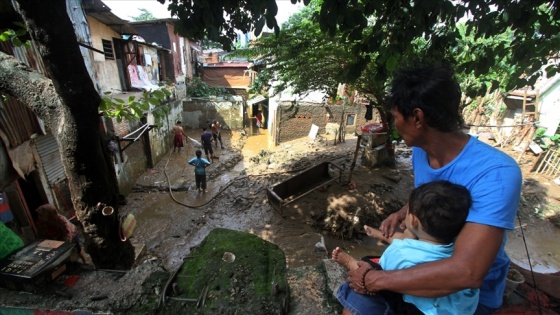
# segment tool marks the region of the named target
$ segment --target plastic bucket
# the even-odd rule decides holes
[[[504,292],[504,298],[506,298],[516,289],[518,285],[524,282],[525,280],[522,274],[518,271],[510,268],[506,277],[506,286]]]

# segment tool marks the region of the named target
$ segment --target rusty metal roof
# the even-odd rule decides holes
[[[82,5],[86,15],[90,16],[98,20],[116,32],[121,35],[131,34],[135,35],[139,33],[126,21],[121,19],[110,11],[112,10],[100,0],[83,0]]]

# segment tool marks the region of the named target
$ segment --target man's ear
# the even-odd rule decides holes
[[[415,127],[419,128],[423,126],[425,117],[424,118],[424,113],[422,109],[418,108],[414,108],[412,112],[412,116],[414,120],[415,124]]]

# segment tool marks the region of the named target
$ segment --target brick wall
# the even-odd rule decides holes
[[[360,126],[367,123],[364,117],[366,112],[366,106],[356,104],[346,105],[330,105],[314,103],[300,103],[294,104],[286,102],[280,104],[277,112],[278,130],[278,140],[280,143],[308,136],[313,123],[319,127],[319,134],[325,134],[329,131],[326,129],[328,123],[330,128],[334,124],[340,124],[343,120],[346,130],[346,134],[353,134],[357,131],[361,134]],[[378,114],[374,111],[373,121],[379,121]]]

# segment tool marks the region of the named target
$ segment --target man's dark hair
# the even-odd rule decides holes
[[[195,153],[197,157],[197,158],[201,158],[202,154],[202,151],[198,149],[195,151]]]
[[[448,181],[434,181],[421,185],[413,190],[409,199],[409,212],[417,217],[422,225],[423,230],[428,234],[444,243],[450,243],[454,241],[464,225],[472,203],[470,192],[464,186],[452,183]]]
[[[203,131],[206,131],[207,129],[206,125],[205,127],[204,125],[202,128]]]
[[[182,124],[183,123],[179,120],[175,123],[178,125]]]
[[[433,128],[445,132],[455,131],[461,128],[464,123],[459,107],[461,99],[461,93],[460,88],[455,78],[452,68],[448,66],[425,66],[423,67],[411,68],[403,69],[396,74],[391,85],[391,89],[386,108],[389,109],[395,108],[406,118],[412,116],[415,108],[421,109],[424,113],[427,124]]]

